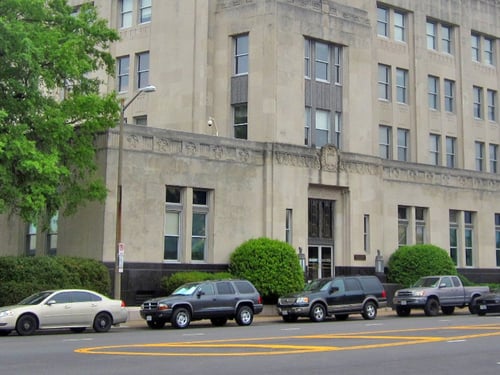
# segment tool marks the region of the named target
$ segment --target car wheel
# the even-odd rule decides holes
[[[424,312],[426,316],[437,316],[439,312],[440,306],[439,302],[437,299],[433,298],[429,298],[426,303],[424,307]]]
[[[455,307],[453,306],[444,306],[440,308],[442,309],[443,314],[448,315],[452,315],[454,312],[455,311]]]
[[[362,315],[365,320],[372,320],[376,318],[377,314],[377,307],[375,303],[371,301],[369,301],[364,304]]]
[[[298,319],[298,317],[293,315],[286,315],[282,316],[283,321],[286,322],[296,322]]]
[[[11,332],[11,330],[0,330],[0,336],[6,336],[10,334]]]
[[[406,317],[410,315],[411,311],[412,310],[408,307],[404,306],[397,306],[396,308],[396,312],[398,316],[402,317]]]
[[[78,327],[74,328],[70,328],[71,331],[75,333],[81,333],[85,331],[87,329],[84,327]]]
[[[317,322],[321,322],[325,320],[326,316],[326,312],[325,308],[322,304],[318,303],[317,303],[313,305],[311,309],[310,316],[311,321]]]
[[[96,332],[101,333],[109,331],[112,325],[112,318],[108,313],[102,312],[97,314],[94,320],[94,322],[93,327]]]
[[[335,314],[335,316],[336,320],[340,321],[344,321],[348,319],[349,315],[347,314]]]
[[[189,326],[191,320],[191,316],[189,310],[185,308],[181,307],[180,308],[176,308],[173,313],[171,322],[174,327],[179,329],[186,328]]]
[[[21,316],[18,320],[16,324],[16,329],[17,333],[21,336],[26,336],[31,335],[36,331],[37,327],[37,322],[36,317],[30,314],[26,314],[26,315]]]
[[[211,321],[212,325],[217,326],[224,326],[227,322],[228,319],[224,317],[220,318],[212,318]]]
[[[238,325],[243,326],[247,326],[252,324],[253,320],[253,311],[251,307],[247,306],[242,306],[240,307],[239,307],[237,312],[236,315],[236,321]]]
[[[474,297],[471,301],[468,307],[470,313],[473,314],[477,314],[479,311],[478,298],[480,297]]]
[[[165,326],[166,322],[165,320],[150,320],[152,321],[147,321],[147,324],[149,328],[154,329],[161,329]]]

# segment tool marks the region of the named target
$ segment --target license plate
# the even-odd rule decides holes
[[[288,315],[288,311],[287,310],[283,310],[282,313],[282,315]]]
[[[146,320],[148,321],[152,321],[152,316],[148,315],[147,317],[146,315]]]
[[[406,300],[402,300],[400,304],[403,305],[407,305],[407,301]]]
[[[487,306],[485,305],[481,305],[479,306],[480,310],[487,310]]]

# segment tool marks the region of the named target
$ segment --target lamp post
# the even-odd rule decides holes
[[[121,234],[122,228],[122,185],[123,151],[123,137],[125,116],[124,115],[125,111],[136,98],[144,92],[152,92],[156,91],[156,87],[151,85],[142,88],[127,102],[122,98],[121,103],[119,129],[118,161],[117,172],[117,188],[116,193],[117,197],[116,204],[116,228],[115,233],[116,237],[115,244],[115,258],[114,281],[114,299],[121,299],[121,274],[123,271],[123,264],[124,246],[122,243],[122,238]]]

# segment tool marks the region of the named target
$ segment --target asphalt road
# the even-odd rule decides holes
[[[47,374],[138,374],[209,374],[284,374],[288,375],[323,374],[357,375],[418,374],[463,375],[467,374],[498,375],[500,371],[500,315],[480,317],[461,312],[451,316],[426,317],[416,312],[407,318],[401,318],[392,313],[380,314],[376,320],[366,321],[354,315],[344,322],[332,320],[316,324],[305,320],[287,324],[274,317],[257,317],[251,327],[240,327],[231,321],[224,327],[213,327],[205,322],[196,322],[185,330],[176,330],[169,326],[160,330],[150,330],[144,323],[131,321],[104,334],[89,332],[74,334],[66,331],[38,333],[29,337],[21,337],[14,334],[0,338],[0,375]]]

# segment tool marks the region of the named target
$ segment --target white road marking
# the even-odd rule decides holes
[[[82,339],[65,339],[61,341],[66,342],[70,342],[87,341],[91,341],[94,339],[90,338],[84,338]]]
[[[280,330],[284,331],[291,331],[300,330],[300,328],[285,328]]]
[[[459,339],[455,340],[451,340],[447,341],[449,343],[453,343],[464,342],[467,340],[463,339]]]

